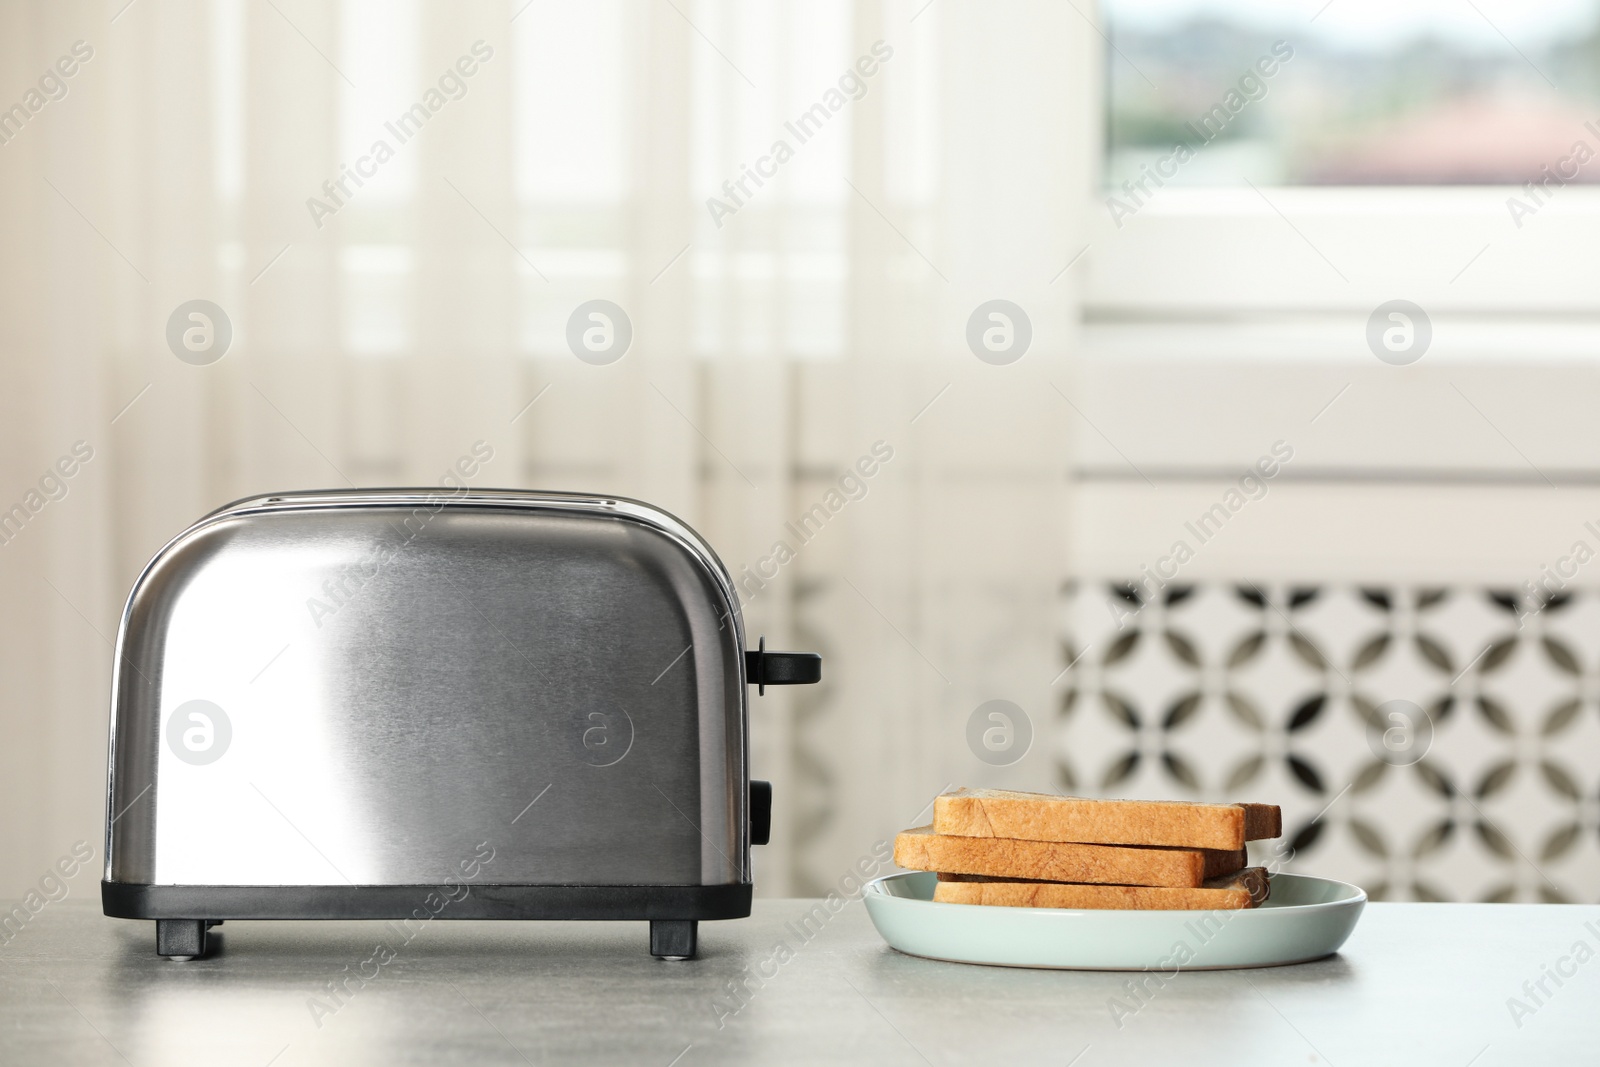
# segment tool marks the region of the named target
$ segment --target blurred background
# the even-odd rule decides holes
[[[758,893],[820,894],[951,784],[1283,804],[1292,848],[1278,858],[1393,899],[1600,900],[1600,600],[1586,566],[1600,548],[1597,242],[1596,3],[1114,2],[503,0],[464,3],[282,0],[76,0],[0,7],[0,733],[0,897],[20,897],[78,839],[103,847],[107,696],[119,612],[140,567],[190,521],[238,496],[288,488],[438,484],[459,457],[490,451],[473,485],[624,493],[668,508],[703,532],[742,584],[747,633],[825,655],[824,685],[752,699],[752,773],[775,783],[774,844],[756,852]],[[771,578],[772,545],[880,442],[893,457]],[[569,340],[575,312],[596,299],[616,305],[632,330],[621,358],[598,362]]]

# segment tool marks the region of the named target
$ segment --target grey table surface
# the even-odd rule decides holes
[[[386,930],[381,922],[230,922],[216,931],[220,949],[207,960],[181,964],[155,958],[153,924],[104,918],[96,901],[74,897],[47,906],[0,950],[0,1063],[188,1065],[612,1063],[688,1067],[717,1063],[1048,1064],[1439,1064],[1453,1067],[1600,1061],[1600,906],[1371,904],[1340,955],[1308,964],[1248,971],[1182,973],[1118,1028],[1107,1005],[1130,975],[976,967],[911,958],[887,948],[858,900],[848,904],[808,941],[795,932],[816,901],[760,900],[750,919],[701,924],[701,958],[672,964],[648,956],[646,924],[429,922],[386,965],[366,964]],[[327,985],[364,969],[379,976],[335,999]],[[1542,979],[1549,995],[1531,999],[1524,985]],[[729,987],[753,973],[740,999]],[[1546,975],[1551,967],[1571,973],[1557,983]],[[1513,996],[1532,1010],[1512,1013]]]

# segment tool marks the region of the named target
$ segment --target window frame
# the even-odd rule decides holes
[[[1506,203],[1510,197],[1526,203],[1525,191],[1510,187],[1257,187],[1160,188],[1135,216],[1115,225],[1102,197],[1090,205],[1083,301],[1088,321],[1145,316],[1210,318],[1257,313],[1360,311],[1400,297],[1444,314],[1600,316],[1600,286],[1594,285],[1594,249],[1600,249],[1600,187],[1563,187],[1517,226]]]

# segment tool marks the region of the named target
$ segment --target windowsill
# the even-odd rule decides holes
[[[1166,316],[1122,308],[1086,309],[1080,349],[1082,360],[1089,365],[1138,363],[1236,365],[1259,362],[1336,365],[1367,368],[1379,365],[1365,338],[1367,315],[1324,311],[1209,314],[1202,311]],[[1515,313],[1489,316],[1445,311],[1431,316],[1432,340],[1416,367],[1461,366],[1593,366],[1600,363],[1600,314],[1560,315]]]
[[[1593,284],[1592,249],[1600,246],[1600,187],[1561,187],[1532,213],[1511,214],[1507,198],[1528,199],[1518,188],[1485,186],[1432,188],[1163,188],[1134,214],[1113,221],[1103,198],[1090,203],[1081,280],[1084,310],[1092,318],[1184,317],[1209,318],[1270,313],[1368,314],[1385,301],[1406,298],[1433,314],[1518,315],[1600,315],[1600,288]]]
[[[1403,215],[1448,216],[1487,213],[1509,222],[1506,200],[1514,196],[1526,199],[1526,193],[1517,186],[1259,186],[1168,186],[1155,190],[1127,226],[1146,216],[1187,217],[1275,216],[1274,206],[1281,211],[1343,216]],[[1528,226],[1543,211],[1600,215],[1600,184],[1566,186],[1553,189],[1544,208],[1525,219]],[[1095,204],[1096,214],[1110,221],[1105,202],[1108,197],[1128,198],[1119,189],[1105,188]]]

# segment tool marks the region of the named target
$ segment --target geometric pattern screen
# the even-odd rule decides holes
[[[1251,845],[1256,862],[1290,854],[1283,868],[1353,882],[1379,900],[1600,902],[1600,594],[1573,591],[1531,603],[1515,592],[1492,589],[1236,582],[1183,586],[1079,581],[1063,589],[1062,698],[1053,737],[1059,789],[1079,795],[1278,803],[1282,806],[1288,847]]]

